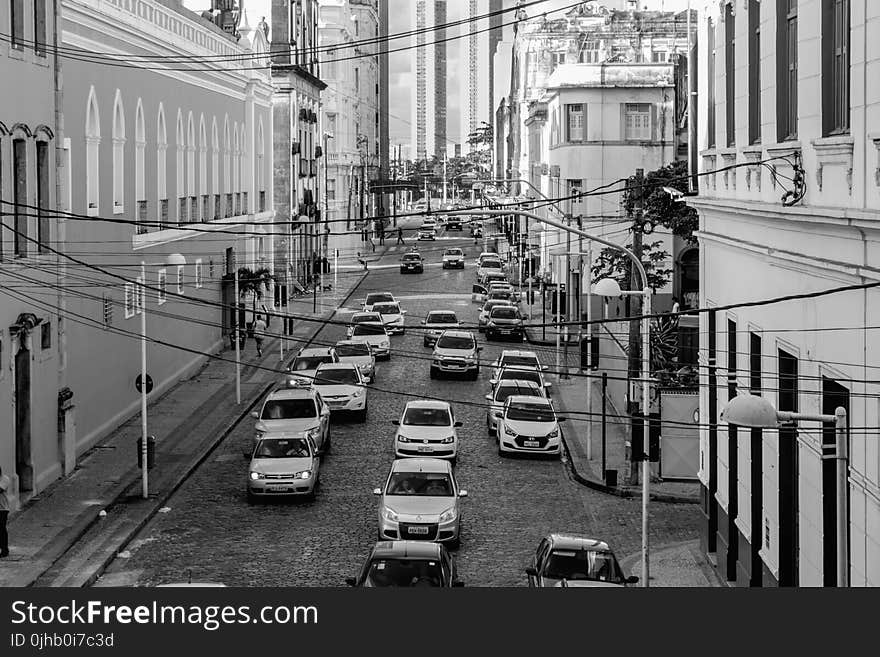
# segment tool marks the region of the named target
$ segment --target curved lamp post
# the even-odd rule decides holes
[[[848,487],[848,463],[849,455],[847,413],[845,408],[838,406],[834,415],[820,414],[807,414],[779,411],[765,398],[745,393],[740,393],[725,405],[720,414],[720,419],[729,424],[745,427],[775,429],[785,424],[801,421],[811,421],[835,424],[836,445],[837,503],[836,515],[837,525],[837,587],[849,587],[849,564],[847,491]]]
[[[186,258],[177,252],[167,256],[165,262],[151,263],[141,262],[140,304],[141,317],[140,330],[141,354],[141,434],[142,498],[147,500],[149,491],[148,474],[148,431],[147,408],[147,350],[146,327],[146,266],[162,266],[177,267],[186,265]]]

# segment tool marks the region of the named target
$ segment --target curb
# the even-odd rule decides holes
[[[532,338],[529,334],[528,329],[525,332],[527,342],[534,345],[550,347],[555,347],[556,345],[555,339],[554,341],[547,340],[540,340],[536,338]],[[577,339],[571,340],[568,341],[569,347],[578,345]],[[560,341],[560,346],[564,346],[564,341]]]
[[[89,587],[101,576],[112,561],[117,557],[119,552],[155,515],[164,504],[223,441],[275,383],[271,381],[265,385],[247,406],[243,413],[234,418],[227,427],[217,434],[218,438],[206,446],[202,453],[197,455],[173,481],[167,491],[156,497],[149,500],[153,504],[143,519],[127,532],[117,547],[113,549],[109,556],[102,559],[99,565],[81,586]],[[128,489],[138,482],[131,480],[113,490],[112,499],[108,504],[94,508],[94,512],[87,512],[86,518],[78,524],[62,532],[57,538],[50,541],[42,551],[57,553],[44,569],[41,565],[41,571],[13,581],[10,586],[29,587],[54,566],[74,544],[78,542],[98,521],[100,511],[108,509],[118,503]],[[353,286],[346,296],[341,299],[338,307],[344,306],[363,282],[367,275],[366,271]],[[329,323],[333,315],[320,321],[309,338],[303,342],[307,345],[312,342],[320,331]]]

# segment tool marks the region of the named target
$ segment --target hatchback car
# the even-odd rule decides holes
[[[396,539],[437,541],[456,547],[460,541],[460,511],[459,498],[467,497],[467,491],[459,488],[450,462],[432,458],[415,458],[394,460],[384,487],[374,489],[373,494],[380,496],[378,511],[379,540]]]
[[[316,372],[314,386],[331,411],[355,414],[360,422],[366,422],[368,411],[368,389],[365,381],[356,365],[349,363],[322,364]]]
[[[247,450],[244,454],[249,461],[247,484],[248,501],[253,502],[259,497],[282,496],[304,496],[308,498],[314,498],[319,481],[320,471],[320,459],[313,441],[308,437],[280,433],[266,435],[257,442],[253,450]]]
[[[424,273],[424,265],[422,257],[419,253],[407,253],[400,258],[400,274],[413,273]]]
[[[376,357],[386,360],[390,359],[390,338],[386,328],[383,323],[369,322],[364,322],[354,326],[349,340],[356,343],[361,343],[370,345]]]
[[[480,372],[479,354],[482,349],[478,344],[474,334],[468,331],[446,330],[438,338],[435,344],[429,372],[431,380],[437,378],[439,374],[468,374],[472,380],[477,380]]]
[[[354,326],[361,323],[377,323],[382,324],[382,318],[380,314],[375,312],[355,312],[349,320],[349,323],[347,329],[347,337],[349,337],[353,334]]]
[[[536,352],[523,350],[509,349],[504,349],[499,357],[492,365],[494,369],[493,374],[493,378],[497,378],[503,368],[509,366],[523,366],[530,369],[534,368],[546,371],[549,366],[542,366]]]
[[[444,331],[460,326],[460,322],[455,312],[450,310],[431,310],[421,324],[424,328],[423,343],[424,346],[433,346],[439,337]]]
[[[500,370],[490,381],[490,385],[494,387],[501,381],[506,380],[528,380],[533,382],[544,388],[549,398],[552,385],[550,382],[546,381],[543,375],[543,370],[539,368],[522,365],[520,366],[504,366]]]
[[[530,565],[526,570],[530,587],[621,587],[637,583],[640,579],[636,576],[625,576],[614,553],[606,542],[581,536],[555,533],[547,536],[541,540]]]
[[[428,457],[449,459],[455,462],[457,455],[458,441],[457,428],[462,426],[461,422],[455,420],[453,410],[450,404],[444,401],[418,400],[408,402],[399,420],[393,420],[392,424],[398,427],[394,440],[395,458],[418,457]]]
[[[523,318],[518,308],[512,306],[499,306],[491,309],[486,323],[485,330],[487,340],[492,340],[498,338],[509,338],[517,340],[521,342],[525,339],[525,334]]]
[[[450,248],[445,250],[442,259],[442,268],[444,269],[457,268],[464,269],[465,265],[464,252],[459,248]]]
[[[502,300],[496,300],[492,301],[486,301],[479,310],[478,319],[478,331],[483,332],[487,324],[488,324],[490,312],[495,308],[500,307],[506,307],[516,309],[516,307],[508,301]]]
[[[488,403],[486,417],[487,428],[490,436],[495,436],[497,429],[498,420],[503,414],[504,404],[508,398],[514,395],[546,397],[546,390],[535,382],[523,379],[507,379],[499,382],[485,398]]]
[[[319,394],[314,388],[310,379],[291,377],[287,382],[287,387],[272,391],[264,401],[260,411],[255,411],[250,414],[257,421],[254,427],[256,443],[268,434],[282,433],[289,436],[311,437],[320,455],[329,451],[331,442],[329,422],[330,410]]]
[[[381,292],[377,293],[371,293],[366,296],[363,303],[363,312],[373,312],[373,307],[376,303],[389,302],[395,302],[396,300],[394,296],[389,292]]]
[[[418,240],[432,240],[432,241],[436,239],[436,225],[432,225],[425,223],[418,228]]]
[[[531,396],[513,395],[506,400],[501,417],[497,419],[497,430],[498,450],[501,455],[515,452],[544,454],[561,456],[561,440],[559,424],[566,419],[558,417],[550,401],[545,398]]]
[[[503,273],[503,265],[501,259],[483,259],[476,271],[475,275],[478,280],[485,275],[489,273]]]
[[[375,356],[372,349],[369,344],[355,342],[347,340],[336,342],[335,349],[340,363],[352,363],[358,368],[364,378],[370,383],[375,382],[376,375],[375,360]]]
[[[438,543],[422,541],[380,541],[374,545],[357,576],[346,579],[347,585],[357,587],[460,587],[465,585],[457,579],[457,570],[453,559],[445,547]]]
[[[313,379],[318,366],[324,363],[335,363],[339,361],[338,356],[333,347],[307,347],[300,350],[293,362],[288,368],[288,372],[297,376]]]
[[[395,302],[386,302],[378,303],[373,306],[373,311],[379,313],[386,328],[389,334],[405,334],[405,328],[404,315],[408,312],[401,309],[399,303]]]

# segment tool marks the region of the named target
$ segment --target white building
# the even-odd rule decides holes
[[[489,12],[490,0],[469,0],[468,9],[469,20],[462,30],[470,36],[463,41],[465,54],[466,74],[462,76],[460,95],[460,138],[462,146],[462,156],[472,151],[472,147],[468,142],[468,137],[478,129],[484,122],[491,125],[492,120],[490,102],[493,80],[489,77],[494,68],[487,65],[490,61],[490,21],[487,17],[476,21],[477,16],[486,16]]]
[[[446,0],[416,0],[411,3],[411,25],[419,32],[412,37],[412,45],[416,47],[414,52],[415,70],[412,87],[411,117],[411,149],[415,157],[420,160],[445,153],[448,145],[446,112],[447,106],[447,46],[445,42],[447,29],[432,29],[447,23]]]
[[[700,15],[699,97],[700,196],[690,202],[700,213],[701,273],[700,308],[719,308],[700,315],[702,373],[701,404],[701,475],[706,521],[702,545],[723,577],[742,586],[819,586],[835,584],[837,496],[848,495],[849,572],[851,586],[880,586],[880,424],[876,367],[880,359],[880,337],[872,328],[880,324],[880,292],[876,287],[750,307],[739,304],[842,287],[880,284],[880,59],[875,39],[880,32],[880,4],[872,0],[803,0],[711,2]],[[720,410],[738,391],[764,395],[778,410],[832,414],[839,405],[847,409],[850,427],[847,489],[838,491],[833,473],[834,434],[809,421],[780,430],[747,430],[719,423]]]

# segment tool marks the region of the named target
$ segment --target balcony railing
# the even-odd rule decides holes
[[[191,196],[190,199],[190,222],[197,222],[200,220],[199,213],[199,205],[197,196]]]
[[[205,193],[202,197],[202,221],[210,221],[212,218],[211,209],[210,196]]]
[[[259,211],[263,213],[266,209],[266,193],[263,189],[259,193]]]
[[[233,193],[226,193],[226,207],[224,217],[228,218],[233,216]]]
[[[167,198],[159,200],[159,230],[167,229],[169,225],[169,201]]]
[[[149,232],[149,228],[146,224],[148,218],[147,214],[148,208],[147,200],[141,200],[137,202],[137,215],[138,217],[137,234],[144,234]]]
[[[178,224],[188,223],[188,197],[179,197],[179,205]]]
[[[241,195],[239,191],[234,194],[234,210],[235,208],[234,216],[238,216],[241,215]]]
[[[318,163],[315,159],[310,162],[310,176],[315,178],[318,174]]]
[[[242,192],[242,202],[241,213],[245,215],[248,214],[248,192],[244,191],[246,192]]]
[[[221,194],[214,194],[214,214],[213,218],[215,221],[220,219],[222,215],[221,214]]]

